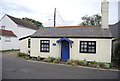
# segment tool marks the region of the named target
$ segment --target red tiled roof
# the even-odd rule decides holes
[[[17,37],[11,30],[8,30],[0,29],[0,35],[2,36],[6,36]]]

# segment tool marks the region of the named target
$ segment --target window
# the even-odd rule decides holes
[[[10,42],[10,37],[5,37],[5,42]]]
[[[50,48],[50,41],[48,40],[41,40],[40,43],[40,51],[43,52],[49,52]]]
[[[28,48],[30,48],[31,42],[30,38],[29,40],[28,38]]]
[[[5,26],[1,26],[1,29],[5,29]]]
[[[80,52],[83,53],[96,53],[96,41],[80,41]]]

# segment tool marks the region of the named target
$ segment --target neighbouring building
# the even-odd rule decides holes
[[[118,21],[120,21],[120,0],[118,3]]]
[[[120,37],[120,0],[118,3],[118,22],[112,25],[109,25],[111,32],[113,37],[118,38]]]
[[[17,38],[18,41],[14,43],[17,43],[12,45],[16,45],[14,46],[18,48],[16,49],[20,49],[20,47],[19,38],[27,36],[33,34],[35,31],[36,33],[37,27],[29,21],[21,20],[23,19],[13,17],[9,15],[5,14],[1,20],[0,21],[0,29],[5,30],[9,30],[15,34]],[[1,42],[0,46],[4,47],[3,49],[0,49],[0,50],[4,50],[6,47],[6,51],[7,49],[12,49],[14,48],[10,48],[11,47],[13,46],[9,46],[9,48],[7,46],[5,47],[5,45],[6,44]],[[1,34],[2,36],[2,32],[1,30]],[[7,45],[8,43],[9,42],[6,43]],[[10,40],[12,40],[11,38]],[[1,39],[2,41],[2,38]]]
[[[28,54],[32,57],[36,57],[41,56],[39,57],[44,58],[53,57],[58,58],[60,57],[62,61],[66,61],[69,59],[79,60],[83,60],[85,59],[88,61],[106,62],[111,62],[111,56],[112,42],[112,38],[113,38],[109,29],[108,22],[108,8],[109,2],[105,0],[102,3],[102,17],[103,15],[102,22],[102,26],[73,26],[55,27],[42,27],[33,34],[30,36],[21,38],[20,41],[20,47],[21,47],[20,51],[24,53]]]
[[[10,30],[6,30],[0,29],[0,50],[6,50],[15,49],[19,49],[18,45],[17,47],[18,41],[17,36],[11,31]]]
[[[120,21],[112,25],[109,25],[109,27],[113,37],[115,38],[119,38],[120,36]]]

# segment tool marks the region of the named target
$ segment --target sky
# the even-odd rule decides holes
[[[90,16],[96,14],[100,14],[101,16],[101,1],[103,0],[0,0],[0,18],[1,18],[6,14],[19,18],[27,17],[30,18],[34,19],[43,23],[44,26],[53,26],[54,12],[54,8],[58,9],[57,10],[56,25],[59,26],[75,26],[80,24],[81,21],[82,23],[81,17],[85,16],[86,15]],[[118,1],[120,1],[120,0],[109,0],[109,24],[114,24],[118,22]]]

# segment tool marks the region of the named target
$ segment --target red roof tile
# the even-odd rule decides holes
[[[6,36],[17,37],[11,30],[8,30],[0,29],[0,35],[2,36]]]

